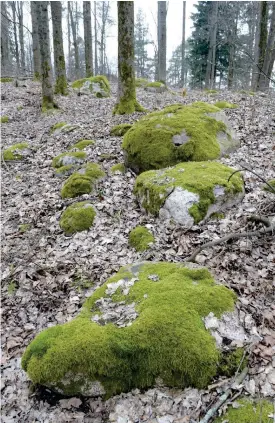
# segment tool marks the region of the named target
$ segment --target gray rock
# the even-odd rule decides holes
[[[237,136],[236,132],[234,130],[232,125],[226,115],[224,111],[220,111],[216,113],[212,113],[206,114],[209,116],[219,121],[223,122],[226,126],[226,132],[221,131],[217,133],[217,138],[220,148],[221,153],[220,154],[222,157],[224,154],[228,154],[234,151],[238,148],[240,147],[240,141]]]
[[[173,191],[167,198],[164,205],[159,212],[159,217],[164,220],[168,219],[172,219],[176,222],[186,227],[190,227],[194,224],[194,220],[192,216],[188,213],[189,208],[194,204],[199,202],[199,195],[195,194],[183,189],[180,187],[176,187]]]

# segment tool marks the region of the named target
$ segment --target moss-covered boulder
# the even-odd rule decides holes
[[[160,81],[155,81],[157,82],[150,82],[145,85],[144,89],[149,92],[156,93],[162,93],[166,91],[167,91],[167,87],[164,83]]]
[[[224,101],[220,101],[215,103],[215,106],[221,109],[230,108],[228,109],[233,109],[238,108],[238,105],[236,104],[231,103]]]
[[[146,227],[142,226],[138,226],[132,230],[131,231],[129,235],[129,244],[137,251],[144,251],[151,247],[150,246],[150,245],[155,242],[154,236],[151,233]]]
[[[193,386],[199,388],[206,387],[216,373],[221,355],[211,334],[205,327],[203,318],[211,312],[219,319],[223,313],[234,309],[235,294],[226,287],[216,284],[208,270],[194,265],[190,266],[177,263],[155,262],[144,262],[130,265],[120,269],[118,273],[109,279],[88,298],[84,304],[79,316],[67,323],[46,329],[33,340],[26,350],[22,359],[22,366],[33,382],[47,386],[67,395],[108,396],[129,391],[134,388],[144,389],[153,386],[157,378],[161,378],[166,385],[176,387]]]
[[[81,140],[79,141],[70,148],[73,149],[84,150],[85,148],[95,144],[95,141],[93,140]]]
[[[181,104],[169,106],[160,111],[151,113],[144,117],[134,124],[130,130],[124,136],[122,147],[125,153],[125,164],[137,173],[152,169],[157,169],[175,165],[177,163],[187,161],[193,161],[214,160],[224,154],[234,150],[239,146],[239,142],[224,112],[219,108],[209,104],[201,102],[197,102],[187,106]]]
[[[164,219],[172,219],[176,222],[186,227],[191,227],[194,223],[198,223],[205,220],[214,213],[220,212],[237,204],[242,199],[244,194],[243,181],[241,175],[237,172],[228,183],[228,179],[234,170],[222,164],[215,162],[185,162],[170,168],[154,171],[148,171],[143,173],[137,177],[134,189],[134,193],[142,207],[148,212],[154,215],[158,215]]]
[[[60,168],[65,166],[79,164],[83,163],[86,157],[87,156],[85,152],[65,152],[55,157],[52,162],[52,166],[55,168]]]
[[[132,127],[132,124],[123,123],[118,125],[117,125],[112,128],[110,132],[111,135],[117,136],[121,136],[125,135],[128,130]]]
[[[274,423],[273,415],[274,411],[274,407],[272,403],[266,400],[256,400],[244,398],[240,400],[235,401],[235,407],[229,407],[226,413],[222,416],[214,420],[214,423],[260,423]]]
[[[92,94],[96,96],[97,98],[108,97],[110,96],[110,85],[108,80],[106,76],[100,75],[95,76],[74,81],[72,84],[72,88],[77,89],[82,94]]]
[[[8,148],[3,151],[3,156],[4,160],[8,161],[13,160],[21,160],[30,155],[31,151],[27,143],[17,143],[19,144],[15,144]]]
[[[78,196],[92,192],[95,187],[96,182],[103,178],[105,174],[102,170],[98,164],[93,163],[89,163],[83,168],[78,170],[78,172],[73,173],[65,182],[62,188],[61,193],[62,198],[74,198]]]
[[[148,84],[148,80],[145,78],[135,78],[135,83],[136,87],[143,87],[143,88]]]
[[[60,221],[60,226],[67,235],[71,235],[77,232],[88,230],[92,226],[96,213],[92,205],[88,202],[79,202],[71,205],[63,212]]]

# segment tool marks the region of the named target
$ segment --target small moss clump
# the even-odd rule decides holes
[[[98,164],[88,163],[85,167],[81,169],[77,172],[73,173],[65,182],[62,188],[61,193],[62,198],[73,198],[85,194],[89,194],[93,190],[95,182],[106,174],[103,172]]]
[[[148,80],[144,78],[135,78],[135,83],[136,87],[144,87],[148,84]]]
[[[55,124],[51,127],[50,132],[52,135],[56,130],[61,128],[66,125],[68,125],[64,122],[60,122]]]
[[[115,275],[110,278],[87,299],[79,316],[67,323],[46,329],[35,338],[26,349],[22,359],[22,366],[32,381],[58,390],[66,395],[86,395],[93,382],[99,382],[107,397],[136,388],[147,389],[155,384],[156,378],[160,377],[166,386],[183,388],[190,386],[204,389],[216,374],[221,352],[217,349],[215,340],[205,327],[202,319],[212,311],[219,319],[224,312],[233,311],[236,294],[222,285],[217,285],[207,268],[192,269],[179,263],[153,262],[133,264],[123,268]],[[135,304],[137,318],[125,327],[118,327],[114,321],[101,325],[91,319],[100,313],[98,301],[103,298],[115,303],[123,301],[129,304]],[[124,289],[122,284],[130,282],[128,290]],[[118,282],[117,287],[114,291],[108,288]]]
[[[67,166],[65,163],[65,165],[63,164],[64,160],[63,159],[67,157],[70,158],[70,157],[75,158],[75,162],[78,163],[83,163],[86,157],[87,156],[85,152],[70,152],[72,153],[65,152],[55,157],[52,161],[52,165],[55,169],[56,168]]]
[[[8,161],[11,160],[21,160],[23,157],[22,153],[19,152],[28,148],[28,144],[26,143],[19,143],[14,145],[13,145],[5,150],[3,152],[3,156],[4,160]]]
[[[121,173],[125,173],[126,169],[123,163],[119,163],[117,164],[112,166],[111,168],[111,172],[113,173],[117,172],[117,171]]]
[[[75,148],[81,150],[82,150],[91,145],[94,145],[95,143],[95,141],[93,140],[81,140],[79,141],[71,147],[71,149]]]
[[[128,130],[132,127],[132,124],[128,124],[125,123],[114,126],[112,129],[111,128],[110,134],[116,136],[121,136],[125,135]]]
[[[167,86],[162,82],[160,81],[154,81],[156,82],[151,82],[147,83],[146,87],[152,87],[159,88]]]
[[[68,175],[72,174],[77,167],[78,166],[72,165],[66,165],[58,168],[56,168],[55,172],[57,176]]]
[[[216,419],[215,419],[213,423],[224,423],[222,422],[231,423],[273,423],[273,415],[274,409],[272,403],[266,400],[256,400],[243,398],[243,399],[237,401],[240,407],[229,407],[224,415]]]
[[[150,243],[154,243],[155,241],[154,237],[151,233],[146,227],[142,226],[138,226],[132,230],[129,235],[129,244],[137,251],[144,251],[150,248]]]
[[[100,98],[104,96],[110,96],[110,85],[108,79],[103,75],[99,75],[91,77],[87,78],[84,78],[77,80],[72,83],[72,88],[74,89],[78,89],[82,88],[82,87],[86,81],[89,81],[90,83],[89,89],[93,92],[93,84],[99,84],[101,89],[104,93],[104,94],[99,92],[95,92],[96,97]]]
[[[6,115],[2,116],[1,117],[1,123],[8,123],[9,120],[8,116],[4,116]]]
[[[221,109],[230,108],[228,109],[233,109],[238,108],[238,105],[224,101],[219,101],[214,104],[215,106]]]
[[[2,83],[6,83],[14,81],[13,80],[13,78],[9,77],[3,77],[1,78],[0,79],[1,84]]]
[[[23,224],[19,225],[19,230],[21,233],[25,233],[26,232],[31,228],[31,224]]]
[[[236,370],[242,371],[246,366],[248,361],[247,358],[244,358],[244,348],[236,348],[235,350],[224,353],[222,358],[219,364],[218,371],[219,374],[227,377],[231,377],[235,374]]]
[[[217,90],[213,89],[205,89],[204,91],[208,94],[216,94],[219,92]]]
[[[268,183],[273,189],[273,190],[267,185],[264,186],[264,190],[272,193],[275,194],[275,179],[271,180],[269,180]]]
[[[71,205],[63,212],[60,221],[60,226],[67,235],[71,235],[77,232],[88,230],[92,225],[96,214],[94,208],[90,203],[86,202],[79,202]]]

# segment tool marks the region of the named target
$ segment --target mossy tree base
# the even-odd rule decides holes
[[[146,112],[146,109],[141,106],[137,101],[138,100],[128,100],[130,101],[121,100],[120,102],[116,104],[113,110],[113,114],[118,114],[122,115],[127,114],[131,114],[137,112]]]
[[[42,103],[42,111],[43,113],[46,112],[59,109],[58,105],[57,105],[51,97],[43,96]]]

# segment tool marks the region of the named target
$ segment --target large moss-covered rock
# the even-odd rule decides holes
[[[15,160],[21,160],[30,155],[31,151],[29,148],[27,143],[19,143],[11,146],[3,151],[3,156],[4,160],[8,161]]]
[[[72,84],[72,88],[77,89],[83,94],[93,94],[97,97],[100,98],[105,97],[109,97],[110,95],[110,85],[108,80],[106,76],[100,75],[95,76],[74,81]]]
[[[146,227],[142,226],[138,226],[131,230],[131,231],[129,235],[129,244],[138,251],[144,251],[150,248],[151,243],[154,243],[155,241],[154,237],[151,233]]]
[[[126,134],[128,130],[132,127],[132,124],[123,123],[115,126],[111,129],[110,134],[116,136],[122,136]]]
[[[157,378],[161,378],[165,385],[179,387],[193,386],[199,388],[205,387],[216,373],[221,355],[211,334],[205,327],[203,318],[211,312],[219,318],[223,313],[234,309],[235,294],[224,286],[216,284],[208,270],[197,266],[162,262],[146,262],[129,265],[123,268],[114,276],[109,279],[86,300],[78,317],[68,323],[46,329],[35,338],[28,347],[22,359],[22,366],[34,383],[41,384],[68,395],[80,394],[93,396],[104,395],[108,396],[136,388],[147,388],[153,385]]]
[[[88,202],[79,202],[71,205],[63,212],[60,221],[60,226],[64,231],[65,233],[69,235],[89,229],[92,225],[96,214],[94,209],[92,205]]]
[[[222,164],[215,162],[184,162],[173,167],[160,170],[153,170],[145,172],[137,177],[134,189],[134,193],[143,208],[148,212],[166,219],[172,219],[183,226],[188,227],[205,220],[213,213],[220,212],[240,202],[244,195],[243,182],[241,175],[237,172],[228,183],[228,179],[234,170]]]
[[[196,102],[189,106],[185,106],[180,104],[169,106],[162,110],[148,114],[133,125],[131,129],[125,134],[122,146],[125,153],[125,164],[136,172],[139,173],[146,170],[163,168],[168,166],[172,166],[180,162],[187,161],[194,161],[213,160],[233,150],[240,145],[236,137],[224,112],[219,108],[209,104],[201,102]]]
[[[104,172],[98,164],[92,163],[88,163],[85,167],[72,174],[65,182],[62,188],[61,193],[62,198],[74,198],[81,195],[85,194],[89,194],[94,188],[96,182],[105,176]]]
[[[229,407],[226,413],[221,417],[214,420],[214,423],[263,423],[272,423],[275,421],[273,419],[274,407],[272,403],[266,400],[260,400],[246,399],[244,398],[240,400],[237,400],[237,405],[235,402],[235,407]]]
[[[166,86],[163,82],[159,81],[154,81],[156,82],[149,82],[145,85],[144,89],[149,92],[157,93],[161,93],[167,91],[167,87]]]

